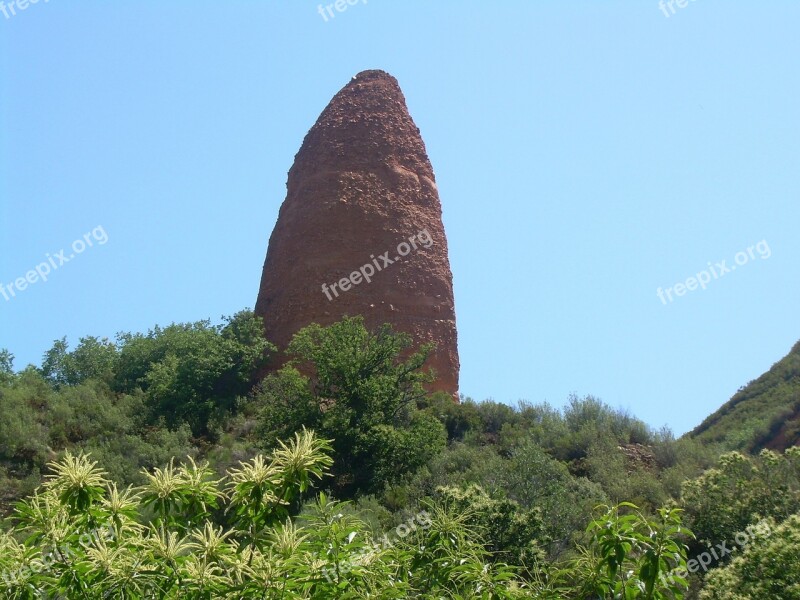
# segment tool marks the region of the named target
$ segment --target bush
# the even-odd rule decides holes
[[[541,513],[538,508],[524,509],[517,503],[496,492],[491,495],[478,485],[473,484],[465,488],[451,487],[439,487],[437,492],[444,504],[453,507],[456,512],[465,516],[467,524],[481,534],[485,547],[494,559],[518,565],[524,565],[529,571],[539,571],[545,558],[544,548],[548,546],[550,541],[545,534]]]
[[[543,520],[543,530],[550,544],[545,546],[551,557],[556,557],[574,542],[573,536],[582,529],[591,516],[593,508],[599,504],[606,502],[606,496],[601,487],[585,479],[573,477],[564,464],[552,458],[533,442],[529,442],[516,450],[508,463],[503,465],[503,486],[510,498],[519,502],[522,507],[540,509]]]
[[[724,454],[719,460],[717,467],[709,470],[699,477],[684,483],[682,501],[687,513],[687,520],[701,542],[707,545],[732,539],[734,535],[761,518],[772,517],[779,522],[800,510],[800,472],[797,467],[800,450],[791,447],[783,456],[765,449],[756,459],[735,452]]]
[[[699,596],[700,600],[738,600],[744,598],[768,598],[772,600],[800,600],[800,516],[794,514],[781,524],[769,526],[766,536],[758,537],[748,544],[741,555],[734,558],[728,566],[711,571],[706,578],[706,584]]]

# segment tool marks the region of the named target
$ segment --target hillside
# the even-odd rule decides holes
[[[766,448],[781,450],[800,443],[800,342],[797,342],[788,355],[772,366],[770,370],[738,391],[731,399],[690,433],[689,437],[705,443],[717,443],[730,450],[757,451]]]
[[[86,336],[71,350],[66,339],[56,340],[40,364],[15,371],[11,352],[0,348],[0,599],[33,597],[162,599],[209,598],[311,599],[376,598],[476,598],[475,588],[492,600],[685,599],[729,598],[733,588],[753,591],[741,598],[797,599],[763,592],[762,572],[782,584],[800,578],[795,559],[800,543],[800,447],[753,456],[718,453],[721,447],[694,439],[675,439],[667,427],[657,431],[623,410],[615,410],[597,398],[570,396],[564,408],[521,402],[516,406],[424,392],[433,375],[424,367],[429,349],[415,350],[411,336],[386,325],[370,331],[361,316],[302,328],[282,350],[265,340],[262,320],[246,309],[213,326],[209,320],[119,334],[115,342]],[[754,390],[715,425],[739,432],[765,404],[786,383],[798,384],[797,347],[793,356],[750,387]],[[743,561],[715,564],[707,579],[689,569],[715,540],[736,540],[766,520],[775,533],[770,552],[751,550]],[[292,360],[251,388],[253,376],[280,350]],[[648,585],[658,593],[641,595]]]

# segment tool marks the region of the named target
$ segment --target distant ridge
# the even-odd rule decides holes
[[[797,342],[788,355],[773,365],[770,370],[738,391],[732,398],[687,435],[705,443],[720,444],[724,449],[757,452],[764,448],[782,450],[795,445],[800,445],[800,342]]]

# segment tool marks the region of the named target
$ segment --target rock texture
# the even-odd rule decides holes
[[[388,322],[397,330],[409,333],[417,343],[433,341],[438,347],[426,365],[436,370],[438,380],[431,388],[457,396],[459,371],[452,279],[435,177],[419,132],[406,107],[404,97],[395,78],[382,71],[366,71],[357,75],[335,96],[308,133],[289,172],[286,197],[270,240],[255,310],[264,320],[267,338],[284,349],[295,332],[312,322],[327,325],[345,316],[363,315],[369,327]],[[368,263],[376,272],[367,283]],[[351,278],[351,282],[341,285],[342,278]]]

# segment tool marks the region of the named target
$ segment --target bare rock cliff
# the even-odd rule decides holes
[[[270,240],[255,310],[264,320],[267,338],[283,350],[296,332],[313,321],[325,326],[345,316],[363,315],[369,327],[388,322],[396,329],[411,334],[416,344],[433,341],[438,346],[426,366],[436,369],[438,380],[431,388],[457,396],[459,369],[452,278],[435,177],[419,132],[406,107],[404,96],[395,78],[382,71],[364,71],[352,79],[330,102],[306,136],[289,172],[286,197]]]

